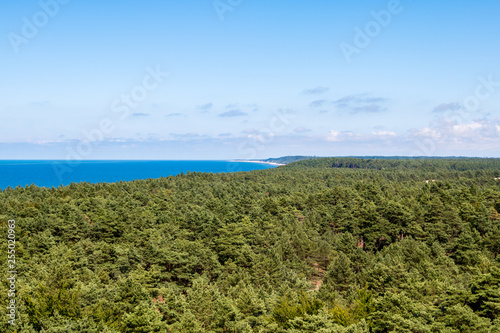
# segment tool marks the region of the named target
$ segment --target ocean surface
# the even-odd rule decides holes
[[[0,189],[11,187],[24,186],[33,184],[42,187],[56,187],[72,183],[87,182],[92,183],[109,182],[130,181],[138,179],[158,178],[190,172],[202,172],[213,173],[247,171],[274,168],[274,165],[262,163],[221,161],[99,161],[77,161],[71,164],[65,161],[31,160],[0,160]]]

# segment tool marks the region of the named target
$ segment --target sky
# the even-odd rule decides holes
[[[498,42],[500,2],[491,0],[480,1],[377,0],[358,2],[343,0],[280,1],[244,0],[146,0],[142,1],[0,0],[0,159],[166,159],[250,159],[297,155],[334,156],[461,156],[500,157],[500,46]]]

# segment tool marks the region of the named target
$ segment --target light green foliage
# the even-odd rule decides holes
[[[298,317],[303,317],[307,315],[316,315],[322,306],[321,301],[317,300],[303,292],[298,295],[286,295],[280,298],[280,299],[274,308],[272,314],[273,318],[277,323],[286,328],[294,325],[289,322]]]
[[[166,329],[166,324],[162,322],[162,316],[159,311],[155,309],[151,302],[142,302],[135,307],[132,313],[127,313],[123,316],[123,320],[122,327],[123,332],[134,332],[138,333],[159,332],[164,332]]]

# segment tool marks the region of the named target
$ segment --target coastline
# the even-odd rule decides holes
[[[232,160],[229,162],[238,162],[253,163],[270,164],[268,165],[283,166],[287,164],[284,164],[272,162],[267,162],[259,160]]]

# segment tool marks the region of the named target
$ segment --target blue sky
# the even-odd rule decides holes
[[[12,0],[0,2],[0,65],[2,97],[0,101],[0,159],[248,159],[295,155],[339,156],[345,155],[500,156],[500,46],[498,42],[500,2],[495,1],[466,1],[440,2],[403,0],[354,2],[345,0],[323,1],[272,1],[225,0],[189,1],[152,0],[140,1]]]

